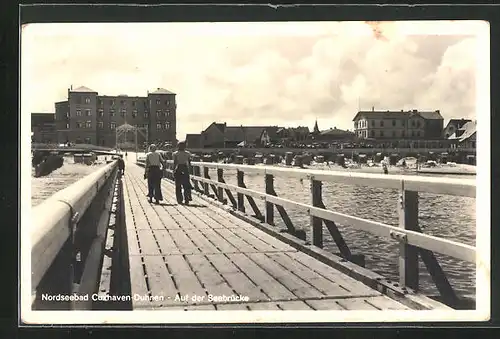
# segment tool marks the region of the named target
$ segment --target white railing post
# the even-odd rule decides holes
[[[399,241],[399,282],[402,287],[407,286],[417,291],[419,287],[419,273],[418,248],[408,244],[406,235],[398,234],[392,231],[391,236]],[[405,190],[404,183],[402,179],[398,205],[399,227],[405,230],[418,231],[418,192]]]

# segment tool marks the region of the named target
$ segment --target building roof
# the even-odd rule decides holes
[[[89,88],[84,86],[81,86],[75,89],[72,89],[69,91],[74,92],[82,92],[93,93],[97,93],[97,92]]]
[[[331,128],[331,129],[320,131],[320,135],[340,135],[351,134],[355,134],[352,132],[340,129],[335,128]]]
[[[49,124],[54,124],[55,122],[55,113],[31,113],[31,126],[41,126]]]
[[[162,88],[158,88],[154,91],[150,92],[150,94],[176,94],[166,89]]]
[[[471,121],[464,124],[460,129],[459,127],[459,131],[464,131],[461,135],[457,137],[455,133],[451,135],[448,139],[455,139],[459,141],[460,142],[462,142],[473,136],[476,132],[477,124],[476,126],[476,121]]]
[[[450,119],[445,128],[445,129],[449,127],[450,125],[454,125],[456,128],[460,128],[465,124],[468,122],[469,122],[473,121],[469,119],[465,119],[461,118],[463,119]]]
[[[433,111],[420,111],[416,110],[406,111],[400,110],[402,111],[376,111],[373,110],[369,111],[359,111],[352,120],[354,121],[358,120],[362,116],[366,116],[373,119],[381,119],[385,118],[392,119],[403,119],[411,117],[413,115],[419,115],[423,118],[429,120],[437,119],[442,121],[443,117],[441,115],[439,110]]]

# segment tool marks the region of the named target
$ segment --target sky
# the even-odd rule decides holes
[[[177,94],[177,138],[182,141],[187,133],[199,133],[215,121],[235,125],[313,126],[316,119],[321,130],[331,128],[353,129],[352,119],[358,110],[410,110],[440,110],[446,121],[451,118],[476,118],[477,72],[482,50],[478,47],[478,29],[484,28],[480,22],[318,22],[250,23],[85,23],[29,24],[21,28],[21,57],[22,115],[34,112],[54,112],[54,102],[66,100],[68,87],[86,86],[103,95],[147,96],[147,91],[162,87]]]

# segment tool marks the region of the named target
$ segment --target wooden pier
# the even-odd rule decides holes
[[[32,210],[31,261],[32,310],[62,309],[149,310],[429,310],[475,309],[475,303],[464,305],[454,290],[434,253],[440,253],[464,262],[476,263],[476,247],[425,234],[418,225],[418,192],[471,197],[476,196],[474,180],[352,173],[264,166],[193,162],[190,177],[194,187],[193,200],[189,206],[177,204],[172,179],[172,162],[168,161],[162,186],[164,199],[160,205],[148,203],[143,164],[140,160],[135,163],[128,160],[125,175],[121,176],[114,161],[49,198]],[[400,192],[397,198],[399,225],[391,225],[341,213],[328,209],[328,201],[323,201],[322,182],[396,189]],[[364,255],[352,253],[337,224],[392,240],[397,245],[399,281],[393,281],[364,267]],[[302,203],[279,197],[274,187],[274,178],[278,176],[310,181],[310,203]],[[419,286],[419,264],[421,260],[436,285],[440,302],[421,293]],[[265,184],[262,192],[246,187],[245,173],[255,173]],[[286,209],[306,214],[310,221],[296,228]],[[329,232],[338,250],[335,254],[323,248],[323,232]],[[81,299],[60,301],[42,298],[45,296],[77,296]],[[236,175],[236,184],[225,183],[228,175]]]
[[[144,169],[130,162],[125,175],[123,188],[131,281],[132,309],[203,310],[398,310],[448,308],[442,304],[417,294],[393,293],[393,298],[377,290],[339,270],[298,248],[275,237],[195,194],[192,203],[188,206],[177,204],[173,184],[164,179],[162,186],[164,201],[158,206],[147,201],[147,184],[143,177]]]

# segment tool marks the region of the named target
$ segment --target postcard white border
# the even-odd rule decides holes
[[[471,311],[278,311],[196,311],[196,317],[192,317],[192,313],[184,311],[68,311],[31,311],[32,296],[31,289],[31,260],[29,222],[31,213],[31,201],[30,166],[24,165],[20,166],[21,182],[21,203],[22,225],[20,234],[21,240],[21,287],[20,322],[26,324],[168,324],[181,323],[192,324],[217,323],[221,324],[238,323],[284,323],[295,322],[299,323],[320,322],[332,323],[343,322],[425,322],[448,321],[456,322],[489,320],[490,314],[491,287],[490,278],[490,164],[490,23],[483,21],[419,21],[417,25],[413,21],[399,22],[398,31],[391,31],[388,24],[390,34],[410,35],[415,34],[438,34],[442,35],[459,34],[471,34],[477,37],[478,70],[477,75],[477,127],[479,131],[477,138],[477,194],[476,198],[477,212],[476,230],[477,236],[477,255],[476,296],[477,310]],[[20,68],[24,64],[21,74],[20,96],[21,146],[21,164],[30,164],[30,113],[23,110],[24,104],[29,97],[30,84],[24,81],[28,69],[26,65],[29,46],[24,43],[29,39],[24,32],[21,44]],[[286,23],[280,34],[316,34],[322,29],[328,34],[333,32],[318,25],[308,30],[303,23]],[[202,30],[193,27],[193,34],[208,33],[207,28],[219,34],[235,34],[223,29],[218,29],[212,24],[205,24]],[[44,27],[42,34],[50,34],[51,29],[57,29],[57,24],[30,24],[26,28],[30,32],[39,27]],[[114,24],[91,24],[95,29],[93,34],[106,34]],[[342,31],[343,34],[373,34],[369,25],[360,29]],[[265,32],[264,27],[261,31],[249,30],[247,24],[243,23],[238,34],[255,34]],[[86,27],[90,24],[72,24]],[[353,23],[352,28],[359,26]],[[187,25],[177,23],[171,25]],[[267,23],[273,26],[277,23]]]

